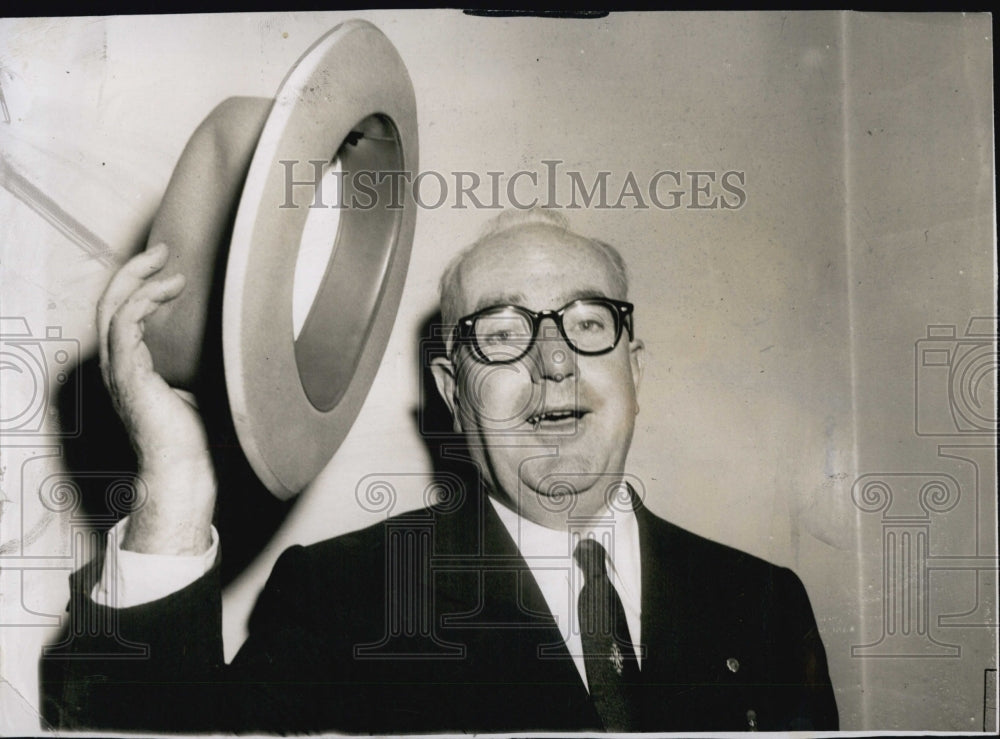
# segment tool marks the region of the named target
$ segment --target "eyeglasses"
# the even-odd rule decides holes
[[[517,361],[526,355],[535,343],[542,320],[549,317],[553,320],[566,343],[578,354],[591,356],[604,354],[613,350],[620,340],[623,328],[627,328],[630,342],[633,338],[632,318],[633,304],[608,298],[586,298],[573,301],[559,309],[535,312],[517,305],[502,305],[489,307],[459,319],[457,326],[457,341],[471,344],[477,357],[487,364],[502,364]]]

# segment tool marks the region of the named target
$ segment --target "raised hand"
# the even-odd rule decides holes
[[[216,483],[205,431],[194,397],[190,393],[170,387],[154,369],[152,358],[143,338],[144,320],[183,292],[186,279],[179,273],[167,278],[156,278],[168,259],[168,247],[161,243],[132,258],[113,277],[97,305],[101,374],[137,455],[140,476],[148,488],[148,498],[131,514],[123,548],[143,553],[193,555],[207,551],[211,542],[211,522],[215,499]]]

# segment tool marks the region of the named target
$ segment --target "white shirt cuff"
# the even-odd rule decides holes
[[[187,556],[148,554],[134,552],[122,549],[119,543],[127,529],[129,518],[125,517],[109,530],[107,537],[106,555],[100,580],[91,591],[91,598],[100,605],[121,608],[134,607],[160,599],[180,590],[194,582],[205,574],[212,568],[218,552],[219,538],[215,527],[211,527],[211,544],[208,550],[201,555]]]

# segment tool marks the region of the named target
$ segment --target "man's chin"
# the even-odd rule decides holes
[[[604,489],[617,483],[621,476],[608,475],[602,470],[595,469],[595,460],[581,455],[561,455],[557,457],[536,458],[523,463],[520,472],[521,483],[528,489],[543,498],[563,498],[568,495],[575,496],[586,494],[598,489],[603,493]]]

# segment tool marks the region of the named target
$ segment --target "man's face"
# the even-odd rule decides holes
[[[448,360],[438,360],[433,368],[439,389],[451,409],[456,429],[464,433],[471,451],[493,493],[531,520],[554,527],[565,526],[567,507],[573,516],[597,512],[605,502],[608,488],[621,479],[638,409],[636,395],[642,368],[642,342],[629,340],[626,329],[614,350],[596,357],[577,354],[565,341],[551,318],[543,319],[534,347],[521,359],[507,364],[486,364],[477,359],[470,345],[458,344]],[[606,256],[594,244],[552,226],[532,224],[503,232],[476,249],[459,268],[460,316],[498,305],[516,305],[535,311],[558,309],[579,298],[602,297],[623,299]],[[569,493],[576,499],[570,507],[563,496]]]

